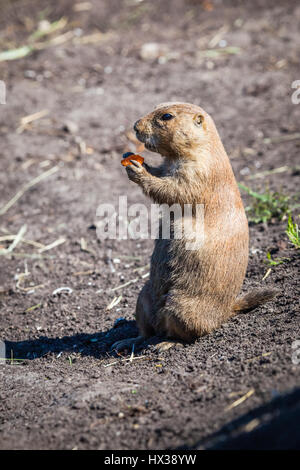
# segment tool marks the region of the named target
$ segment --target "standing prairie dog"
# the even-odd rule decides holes
[[[144,286],[139,295],[136,308],[136,319],[140,334],[139,337],[117,342],[112,347],[118,350],[127,348],[134,343],[155,335],[185,342],[190,342],[201,336],[209,333],[238,312],[248,312],[274,297],[275,291],[267,289],[252,292],[242,297],[238,297],[246,272],[248,261],[248,244],[249,240],[247,219],[236,181],[227,155],[212,118],[200,107],[186,103],[163,103],[135,123],[134,129],[139,140],[144,143],[147,149],[161,154],[164,158],[164,162],[160,167],[156,168],[133,161],[126,169],[129,179],[139,185],[145,194],[158,204],[181,204],[204,205],[204,240],[197,250],[186,250],[186,239],[156,239],[151,261],[150,279]],[[166,349],[174,343],[166,342],[162,348]]]

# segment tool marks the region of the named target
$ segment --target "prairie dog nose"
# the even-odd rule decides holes
[[[134,125],[134,127],[133,127],[135,132],[138,132],[138,126],[140,122],[140,120],[137,120]]]

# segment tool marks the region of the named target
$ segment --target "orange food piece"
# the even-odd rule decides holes
[[[139,155],[131,155],[127,157],[122,159],[121,162],[121,164],[125,167],[133,163],[130,161],[133,160],[137,161],[141,164],[143,164],[144,160],[144,158]]]

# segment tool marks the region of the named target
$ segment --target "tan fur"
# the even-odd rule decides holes
[[[164,103],[136,123],[137,137],[150,150],[160,153],[165,159],[163,164],[158,168],[136,164],[126,168],[129,178],[141,186],[143,192],[156,203],[163,204],[204,204],[205,210],[204,222],[205,234],[204,243],[196,250],[186,250],[186,239],[157,239],[152,257],[150,278],[139,295],[136,311],[136,318],[141,336],[163,335],[189,342],[200,336],[212,331],[237,312],[250,310],[273,297],[274,293],[260,292],[257,296],[251,293],[241,299],[237,299],[244,279],[248,261],[248,225],[243,205],[234,175],[227,155],[212,119],[204,110],[195,105],[183,103]],[[160,118],[166,113],[171,113],[175,118],[165,122]]]

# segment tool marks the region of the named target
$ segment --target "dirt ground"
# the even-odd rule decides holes
[[[138,201],[150,205],[137,186],[129,181],[120,163],[121,153],[137,150],[131,130],[136,119],[163,101],[185,101],[199,104],[213,116],[232,163],[237,180],[256,190],[280,190],[294,197],[299,191],[299,139],[287,139],[299,131],[300,106],[292,103],[292,82],[299,80],[300,10],[299,1],[226,1],[175,0],[162,2],[150,0],[54,2],[17,0],[1,2],[0,52],[34,43],[33,51],[21,59],[0,62],[0,79],[6,83],[6,105],[1,105],[1,137],[0,210],[23,188],[22,196],[0,216],[0,243],[2,250],[12,245],[13,239],[4,239],[19,232],[25,224],[23,238],[10,254],[1,255],[0,286],[1,340],[5,341],[7,362],[0,365],[0,449],[143,449],[214,448],[216,435],[225,440],[259,431],[266,421],[299,408],[299,365],[292,361],[292,343],[299,339],[299,252],[290,243],[285,233],[287,220],[250,226],[250,260],[244,287],[245,291],[261,286],[275,286],[281,291],[277,299],[254,312],[236,317],[216,331],[190,345],[157,355],[153,345],[141,348],[130,363],[127,355],[117,356],[109,350],[114,341],[137,334],[133,313],[137,296],[146,278],[154,240],[98,240],[96,208],[102,203],[118,204],[119,196],[127,195],[129,205]],[[289,258],[282,264],[269,268],[265,262],[268,251],[276,258]],[[25,185],[52,168],[53,172],[30,188]],[[27,124],[21,118],[42,111],[41,118]],[[146,160],[152,163],[160,160],[159,156],[143,151]],[[262,178],[257,173],[287,167]],[[49,35],[49,23],[61,20]],[[119,303],[108,310],[109,303],[120,296]],[[53,294],[61,286],[72,290]],[[242,438],[233,447],[246,446]]]

